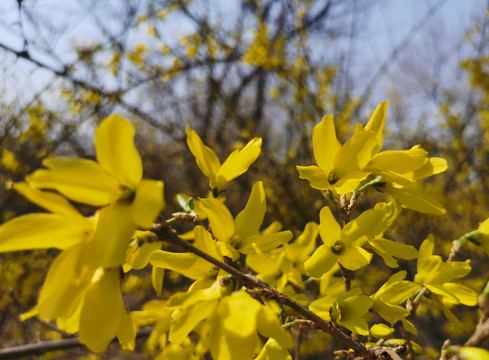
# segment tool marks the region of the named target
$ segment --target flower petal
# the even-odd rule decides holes
[[[143,179],[137,187],[135,198],[131,206],[132,216],[136,224],[144,228],[150,228],[157,217],[163,209],[164,205],[163,188],[163,182],[151,180]]]
[[[213,235],[219,240],[226,242],[232,237],[235,231],[234,220],[231,214],[227,208],[223,203],[216,199],[212,198],[202,198],[197,202],[198,209],[206,214],[209,220],[209,222]]]
[[[385,119],[388,103],[388,101],[384,101],[378,105],[376,109],[372,115],[369,121],[365,127],[365,130],[369,130],[376,133],[377,146],[374,147],[373,152],[376,153],[381,149],[383,142],[383,130]]]
[[[93,161],[85,159],[69,158],[50,158],[43,161],[43,165],[49,169],[38,170],[26,177],[26,181],[32,186],[39,188],[51,189],[56,190],[73,201],[98,206],[103,206],[115,201],[121,195],[121,190],[119,181],[108,173],[97,163]]]
[[[141,159],[134,143],[134,137],[135,131],[131,123],[119,115],[113,114],[101,122],[95,133],[95,148],[99,164],[106,170],[116,178],[124,185],[131,188],[135,188],[141,180],[143,171]]]
[[[217,156],[214,151],[205,145],[195,131],[193,131],[188,125],[186,129],[187,139],[187,143],[190,150],[194,156],[197,164],[200,169],[205,176],[209,178],[211,185],[216,186],[217,184],[217,177],[216,179],[217,172],[221,166],[220,162]]]
[[[258,233],[264,218],[266,209],[266,198],[262,180],[253,185],[249,199],[245,207],[236,217],[234,221],[235,227],[235,234],[240,239],[245,239]]]
[[[0,252],[14,251],[36,249],[56,248],[63,249],[70,247],[86,239],[93,231],[89,222],[69,222],[64,215],[41,213],[39,214],[28,214],[15,218],[0,226]]]
[[[103,266],[107,268],[122,265],[125,261],[125,254],[131,239],[137,227],[132,217],[130,206],[116,203],[110,206],[102,208],[99,212],[99,218],[96,231],[94,237],[93,263],[95,267]]]
[[[332,246],[341,236],[341,228],[334,217],[329,207],[326,206],[321,209],[320,214],[319,234],[323,242],[326,246]]]
[[[254,255],[255,254],[262,254],[267,253],[292,239],[293,236],[291,231],[284,231],[276,233],[265,235],[261,234],[255,235],[247,238],[241,241],[238,247],[238,249],[241,253]]]
[[[218,170],[217,173],[217,182],[216,186],[218,189],[222,189],[226,183],[234,179],[248,170],[249,166],[256,160],[261,150],[262,138],[254,138],[247,143],[242,149],[233,151]]]
[[[438,215],[442,215],[446,213],[446,211],[443,207],[437,200],[430,196],[426,194],[421,192],[418,188],[413,186],[399,189],[387,186],[381,190],[391,195],[398,200],[402,205],[404,207],[423,213]]]
[[[79,335],[80,342],[84,344],[93,352],[103,352],[116,334],[124,307],[119,286],[119,271],[117,267],[106,271],[100,268],[96,271],[101,271],[102,273],[97,281],[93,282],[87,291],[81,312],[80,318]]]
[[[376,170],[385,171],[391,171],[400,174],[412,172],[424,166],[427,160],[427,152],[419,147],[415,147],[408,150],[398,151],[392,150],[384,151],[375,155],[368,164],[367,169],[373,172]]]
[[[71,203],[62,196],[53,192],[41,191],[32,187],[25,183],[14,183],[14,189],[25,197],[30,201],[35,204],[53,213],[63,215],[75,219],[85,219]]]
[[[304,264],[305,270],[307,275],[318,278],[327,272],[333,267],[336,262],[337,258],[331,251],[331,249],[329,246],[321,245],[314,253]]]
[[[314,166],[296,166],[300,178],[308,180],[313,188],[321,190],[327,190],[331,188],[327,175],[319,167],[312,165]]]
[[[155,267],[160,267],[178,272],[191,279],[197,280],[206,277],[216,276],[216,272],[211,264],[191,253],[175,253],[161,250],[159,251],[154,251],[149,258],[150,263]]]
[[[332,115],[327,115],[322,118],[321,122],[314,127],[312,139],[314,155],[317,164],[322,170],[328,171],[333,168],[333,160],[341,146],[336,136],[334,123]]]
[[[342,254],[338,258],[338,262],[342,264],[346,268],[354,271],[370,263],[372,256],[373,255],[362,248],[357,246],[358,247],[353,247],[347,250]]]
[[[334,160],[333,166],[340,178],[348,175],[349,172],[363,170],[367,165],[371,159],[373,150],[377,144],[376,133],[372,131],[365,131],[351,137],[339,150]]]

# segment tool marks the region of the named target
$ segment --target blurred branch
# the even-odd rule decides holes
[[[43,341],[36,343],[17,346],[8,348],[0,349],[0,359],[15,359],[35,355],[39,356],[47,352],[70,349],[80,347],[84,348],[85,346],[80,342],[78,338],[70,338],[66,339],[49,341]],[[136,339],[149,337],[153,329],[149,328],[139,330],[136,335]],[[112,341],[112,343],[118,341],[116,337]]]

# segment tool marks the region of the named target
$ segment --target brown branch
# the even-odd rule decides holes
[[[205,252],[195,247],[190,243],[180,238],[175,230],[165,223],[155,224],[151,230],[162,240],[170,242],[198,256],[234,276],[246,287],[261,293],[265,297],[272,299],[283,305],[287,306],[294,310],[308,320],[312,321],[321,330],[329,334],[346,346],[354,351],[359,355],[367,359],[372,359],[372,353],[368,350],[360,343],[354,340],[339,329],[331,322],[327,322],[316,314],[270,286],[266,283],[253,275],[246,274],[231,266],[211,256]]]
[[[80,347],[86,347],[79,340],[78,338],[69,338],[67,339],[48,341],[43,341],[36,343],[17,346],[8,348],[0,349],[0,359],[16,359],[34,355],[39,356],[47,352],[63,350]],[[136,335],[136,339],[148,337],[153,329],[151,328],[139,330]],[[116,342],[119,340],[115,336],[111,343]]]

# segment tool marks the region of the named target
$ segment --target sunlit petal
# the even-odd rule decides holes
[[[113,114],[101,122],[95,133],[95,148],[99,164],[106,170],[116,178],[124,185],[133,188],[140,182],[143,173],[142,162],[134,143],[134,137],[135,131],[131,123],[119,115]]]
[[[251,193],[245,208],[237,215],[234,222],[235,226],[235,233],[238,238],[245,239],[250,236],[257,234],[263,221],[266,209],[266,198],[262,180],[253,185]]]
[[[119,181],[108,173],[97,163],[93,161],[85,159],[67,158],[52,158],[44,160],[43,165],[49,169],[42,169],[38,170],[26,177],[26,181],[32,186],[39,188],[51,189],[56,190],[70,199],[82,203],[98,206],[106,205],[116,200],[121,195],[121,189]]]
[[[159,181],[143,179],[137,187],[135,198],[131,206],[132,216],[136,224],[144,228],[150,228],[162,210],[165,204],[163,194],[163,182]]]
[[[334,123],[332,115],[327,115],[323,117],[321,122],[314,127],[312,139],[314,155],[317,165],[322,169],[328,171],[333,168],[333,160],[341,146],[336,136]]]
[[[327,173],[326,175],[323,170],[316,166],[312,165],[313,166],[296,166],[300,178],[308,180],[313,188],[321,190],[327,190],[332,187],[328,181]]]

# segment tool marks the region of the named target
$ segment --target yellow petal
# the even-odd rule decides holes
[[[77,219],[83,219],[82,215],[78,211],[75,207],[70,204],[68,200],[62,196],[58,194],[51,192],[45,191],[41,191],[35,188],[31,187],[25,183],[14,183],[14,189],[25,197],[30,201],[35,204],[53,213],[58,214]]]
[[[375,338],[380,339],[384,338],[385,339],[391,338],[393,337],[394,329],[384,324],[374,324],[370,329],[370,334]]]
[[[405,308],[400,306],[387,303],[380,299],[375,299],[371,309],[374,311],[385,320],[392,324],[396,321],[407,317],[411,313]]]
[[[216,246],[221,257],[228,257],[232,259],[232,260],[236,260],[239,259],[240,255],[238,251],[228,243],[226,242],[220,241],[216,241]]]
[[[194,229],[195,237],[195,241],[194,245],[208,254],[215,258],[219,259],[220,257],[216,247],[216,241],[213,239],[211,234],[201,226],[197,225]]]
[[[281,325],[278,318],[275,314],[272,309],[266,306],[261,306],[259,312],[257,316],[257,329],[261,335],[270,338],[274,338],[281,346],[285,348],[292,347],[293,343],[289,333],[285,331],[285,330]]]
[[[262,138],[254,138],[247,143],[241,150],[236,150],[232,152],[222,165],[217,172],[217,182],[216,186],[218,189],[222,189],[226,183],[234,179],[248,170],[249,166],[256,160],[261,150]]]
[[[333,168],[333,160],[341,146],[336,136],[334,123],[332,115],[327,115],[322,118],[321,122],[314,127],[312,139],[314,155],[317,164],[322,170],[328,171]]]
[[[388,101],[384,101],[378,105],[376,109],[372,115],[367,125],[365,126],[365,130],[369,130],[375,132],[377,141],[377,146],[373,149],[374,153],[378,152],[382,146],[383,142],[383,130],[385,119],[388,103]]]
[[[151,278],[153,287],[157,296],[161,296],[164,280],[164,275],[165,271],[164,268],[154,267],[152,267],[152,276]]]
[[[41,214],[31,214],[25,215],[15,218],[0,226],[0,252],[14,251],[36,249],[55,248],[64,249],[84,240],[93,230],[88,222],[71,222],[66,217],[56,214]]]
[[[447,170],[447,161],[442,158],[429,158],[425,165],[419,169],[414,172],[413,176],[414,180],[419,180],[432,175],[438,174]]]
[[[150,263],[154,266],[176,271],[189,278],[197,280],[206,277],[216,276],[216,272],[211,264],[191,253],[176,253],[164,251],[154,251],[149,258]]]
[[[364,131],[350,138],[339,150],[334,160],[333,165],[338,174],[339,178],[348,175],[349,172],[363,170],[371,160],[373,147],[377,146],[376,135],[373,131]]]
[[[245,338],[256,332],[257,328],[257,317],[262,305],[257,300],[253,299],[250,295],[243,291],[235,292],[231,295],[222,299],[220,304],[219,313],[222,317],[223,329],[228,333],[234,334],[237,336]],[[239,312],[235,310],[239,308]]]
[[[119,326],[116,332],[116,336],[117,336],[124,350],[133,351],[135,346],[135,337],[136,335],[132,320],[127,311],[121,302],[122,306],[119,325]]]
[[[418,253],[416,249],[412,246],[381,238],[377,238],[370,241],[370,244],[376,249],[380,249],[385,252],[396,257],[407,260],[411,260],[417,257]]]
[[[381,234],[385,230],[384,221],[385,212],[378,209],[371,209],[364,212],[358,217],[347,224],[342,230],[342,237],[346,243],[352,244],[360,247],[365,241]]]
[[[245,239],[240,242],[238,249],[241,253],[246,254],[260,254],[267,253],[281,245],[287,242],[293,238],[292,232],[288,231],[282,231],[282,232],[266,235],[258,234]]]
[[[312,252],[315,246],[319,228],[318,224],[309,221],[306,225],[303,231],[295,241],[290,245],[285,245],[284,248],[287,258],[294,262],[302,263],[306,259],[307,259]]]
[[[188,125],[186,130],[187,138],[187,143],[190,150],[194,156],[196,160],[198,166],[205,176],[209,178],[211,185],[216,186],[217,180],[216,176],[217,172],[221,166],[220,162],[217,156],[213,150],[206,146],[204,144],[196,132],[192,130]]]
[[[338,257],[338,262],[348,269],[354,271],[370,263],[372,256],[373,255],[360,247],[352,247],[346,251]]]
[[[102,208],[99,212],[99,218],[94,238],[93,263],[95,267],[103,266],[104,267],[113,267],[121,265],[125,262],[125,254],[131,239],[137,227],[133,219],[130,206],[115,203],[113,205]]]
[[[235,233],[238,238],[245,239],[250,236],[257,234],[263,221],[266,209],[266,198],[262,180],[253,185],[249,199],[245,207],[236,217],[234,222],[235,226]]]
[[[119,286],[119,268],[107,270],[99,269],[102,273],[95,282],[93,282],[87,291],[80,317],[79,338],[81,343],[87,346],[92,352],[103,352],[116,334],[119,327],[122,312],[124,308],[121,294]]]
[[[367,178],[370,174],[370,172],[358,171],[351,171],[344,176],[340,177],[338,181],[334,184],[334,188],[338,194],[343,195],[354,191],[358,187],[361,182]]]
[[[327,190],[331,188],[327,175],[319,167],[315,166],[296,166],[300,178],[308,180],[313,188],[321,190]]]
[[[93,161],[85,159],[61,158],[51,158],[43,161],[43,165],[49,169],[38,170],[26,177],[26,181],[32,186],[39,188],[43,188],[56,190],[73,201],[84,203],[96,206],[103,206],[115,201],[121,195],[121,190],[119,181],[108,173],[97,163]]]
[[[231,214],[227,208],[223,203],[216,199],[210,198],[204,198],[199,200],[198,205],[199,210],[203,212],[207,215],[211,229],[213,234],[217,239],[221,241],[226,242],[232,237],[235,231],[234,224],[234,220]]]
[[[119,115],[113,114],[101,122],[95,133],[95,148],[99,164],[106,170],[116,178],[124,185],[131,188],[135,188],[141,180],[143,171],[141,159],[134,143],[134,137],[135,131],[132,125],[125,119]]]
[[[90,282],[92,272],[82,255],[84,248],[84,244],[80,243],[68,249],[64,250],[61,254],[57,256],[50,268],[40,292],[37,306],[40,317],[44,320],[49,321],[58,317],[69,317],[82,302],[85,291]]]
[[[377,170],[384,171],[391,171],[400,174],[417,170],[424,166],[427,160],[427,152],[419,147],[417,147],[408,150],[398,151],[390,150],[384,151],[375,155],[368,164],[367,169],[373,171]]]
[[[126,263],[131,266],[128,268],[138,270],[143,269],[147,265],[149,261],[149,257],[151,253],[157,250],[161,250],[162,242],[148,242],[150,243],[145,243],[140,246],[136,244],[136,246],[132,246],[126,250]]]
[[[399,189],[393,188],[389,186],[381,190],[391,195],[400,202],[402,206],[419,212],[437,215],[442,215],[446,213],[446,211],[443,207],[437,200],[430,196],[422,192],[417,188],[413,186]]]
[[[172,318],[169,335],[169,341],[174,344],[180,344],[185,340],[187,336],[202,320],[206,319],[215,308],[218,303],[218,300],[212,300],[210,301],[202,301],[189,308],[179,308],[172,313]]]
[[[320,210],[320,216],[319,233],[324,244],[328,246],[332,246],[341,236],[341,228],[334,217],[329,207],[325,206]]]
[[[429,261],[429,258],[433,255],[434,243],[434,238],[432,234],[430,234],[423,242],[420,247],[419,250],[418,254],[417,267],[419,273],[422,268],[426,267],[426,265]]]
[[[272,338],[269,338],[260,352],[254,360],[293,360],[289,353],[287,349],[282,347],[277,341]]]
[[[336,262],[337,258],[331,251],[330,247],[323,245],[321,245],[314,253],[304,264],[305,270],[307,275],[318,278],[330,270]]]
[[[135,199],[131,206],[132,210],[132,216],[136,224],[144,228],[150,228],[157,217],[163,209],[164,205],[163,188],[163,182],[151,180],[143,179],[137,187]]]
[[[442,286],[446,289],[453,294],[459,299],[460,303],[464,304],[468,306],[476,306],[478,302],[478,295],[475,291],[464,285],[457,283],[446,283]]]
[[[355,320],[340,320],[339,323],[354,333],[365,336],[368,335],[368,324],[365,320],[357,319]]]

